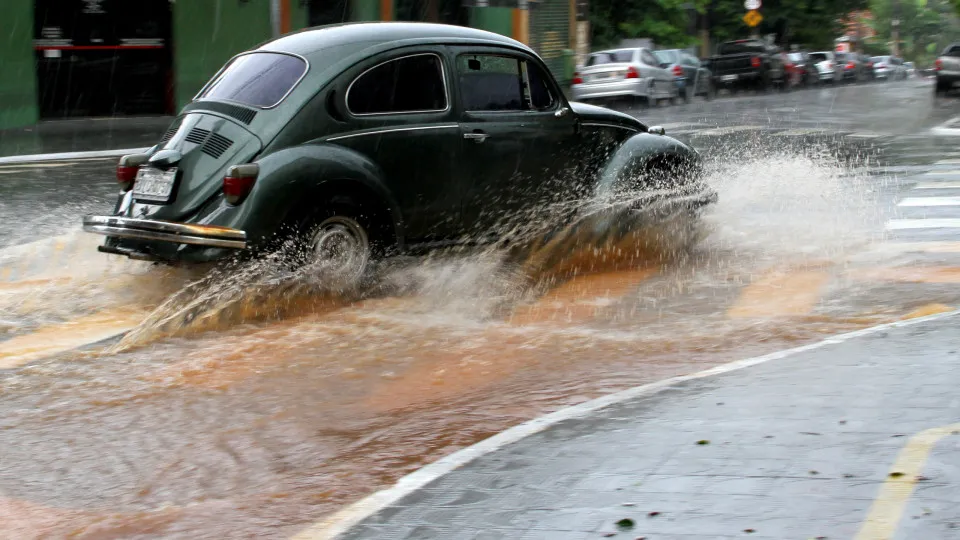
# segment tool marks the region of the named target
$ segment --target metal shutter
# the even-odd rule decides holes
[[[570,48],[570,0],[542,0],[529,2],[529,30],[530,46],[541,56],[556,79],[562,84],[567,83],[565,74],[564,57],[563,51]]]

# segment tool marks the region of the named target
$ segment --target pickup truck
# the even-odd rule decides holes
[[[713,75],[714,84],[717,89],[726,88],[733,92],[745,88],[752,88],[762,91],[768,91],[774,84],[785,91],[788,87],[783,61],[777,48],[755,39],[746,39],[721,43],[718,48],[716,55],[709,58],[708,62]]]
[[[960,85],[960,43],[954,43],[947,46],[934,62],[934,70],[936,75],[935,96],[944,96],[951,90]]]

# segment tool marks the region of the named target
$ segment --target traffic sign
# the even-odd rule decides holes
[[[744,15],[743,19],[746,24],[751,27],[756,27],[763,19],[762,15],[756,10],[751,10]]]
[[[762,5],[761,0],[745,0],[744,4],[744,8],[749,11],[759,10]]]

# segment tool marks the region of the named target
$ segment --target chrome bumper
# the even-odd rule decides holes
[[[243,249],[247,247],[245,231],[209,225],[200,225],[114,216],[84,216],[83,221],[83,231],[121,238],[129,238],[141,240],[166,242],[224,248]]]

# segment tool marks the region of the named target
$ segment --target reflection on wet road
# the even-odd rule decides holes
[[[676,249],[663,232],[609,237],[573,232],[558,258],[543,245],[511,255],[493,250],[390,262],[369,289],[334,294],[317,287],[305,276],[279,278],[267,265],[250,265],[215,274],[150,266],[96,253],[98,239],[62,229],[34,232],[28,220],[4,233],[0,262],[0,382],[4,398],[0,407],[0,537],[75,536],[83,538],[290,536],[305,525],[431,461],[536,415],[613,391],[872,324],[960,306],[960,229],[898,228],[896,220],[956,219],[958,206],[901,203],[906,198],[959,196],[956,142],[924,135],[857,137],[814,132],[788,117],[773,124],[739,120],[724,109],[748,100],[719,100],[715,103],[646,112],[679,116],[676,123],[728,123],[682,134],[711,158],[710,182],[720,193],[720,204],[702,219],[703,240],[692,249]],[[913,84],[865,89],[879,111],[885,101],[932,94],[927,87]],[[816,110],[817,93],[756,97],[784,108]],[[854,124],[859,106],[839,98],[830,106]],[[92,190],[84,208],[110,205],[110,193]],[[61,200],[53,214],[80,214],[70,200]],[[17,216],[33,206],[28,186],[21,205],[9,207]],[[82,174],[108,175],[112,163],[100,162]],[[715,130],[757,124],[758,129]]]

